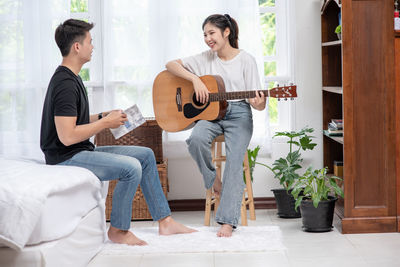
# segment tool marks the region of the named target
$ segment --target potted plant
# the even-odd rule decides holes
[[[341,40],[341,25],[339,25],[335,28],[335,32],[337,35],[339,40]]]
[[[338,196],[344,197],[343,191],[336,182],[342,179],[332,175],[327,175],[327,168],[313,170],[310,166],[305,173],[294,182],[291,193],[296,200],[295,204],[296,210],[300,206],[302,216],[303,228],[305,231],[314,232],[321,232],[330,231],[332,227],[335,203]]]
[[[248,157],[249,166],[250,170],[251,181],[253,182],[253,173],[256,162],[257,157],[260,149],[260,146],[255,147],[257,148],[251,149],[247,149]],[[243,172],[243,179],[246,184],[245,174],[244,170]]]
[[[316,145],[316,143],[312,143],[313,136],[308,135],[314,131],[312,128],[306,127],[299,131],[281,132],[276,133],[273,138],[280,136],[283,137],[288,138],[289,151],[286,157],[275,160],[272,167],[259,162],[256,163],[268,168],[273,172],[276,179],[278,179],[283,188],[279,189],[272,189],[277,204],[278,216],[282,218],[297,218],[301,217],[301,212],[295,209],[295,201],[293,197],[290,193],[290,190],[294,182],[300,177],[297,171],[302,168],[301,164],[303,160],[300,151],[312,150]]]

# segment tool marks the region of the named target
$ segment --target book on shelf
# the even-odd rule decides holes
[[[333,128],[339,129],[343,129],[343,120],[341,119],[331,119],[331,120],[330,124],[334,127]]]
[[[325,133],[326,135],[331,136],[343,136],[343,120],[341,119],[331,119],[331,122],[328,123],[328,128]]]
[[[328,133],[331,135],[343,135],[343,130],[338,130],[328,129]]]
[[[343,127],[340,127],[339,125],[339,127],[331,122],[328,124],[328,129],[335,130],[343,130]]]
[[[329,130],[324,130],[325,135],[330,136],[343,136],[343,130],[333,130],[327,129]]]

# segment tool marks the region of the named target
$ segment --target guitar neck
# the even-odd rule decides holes
[[[237,91],[235,92],[230,92],[214,93],[210,93],[209,96],[209,100],[212,102],[228,100],[232,100],[243,99],[254,98],[256,95],[256,91]],[[258,90],[258,92],[263,92],[264,96],[268,97],[268,90]]]

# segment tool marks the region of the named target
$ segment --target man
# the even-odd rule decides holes
[[[141,240],[129,231],[130,225],[133,198],[139,184],[140,184],[153,219],[159,221],[159,235],[165,235],[194,232],[195,231],[173,220],[168,204],[161,187],[153,151],[149,148],[130,146],[94,147],[89,138],[104,129],[120,127],[127,120],[126,116],[120,109],[89,116],[89,105],[86,91],[79,74],[83,64],[90,61],[93,48],[90,31],[94,25],[83,21],[69,19],[57,27],[55,34],[55,39],[63,57],[62,63],[56,70],[49,84],[43,108],[41,131],[41,148],[44,153],[47,164],[69,165],[82,167],[90,170],[102,181],[119,179],[114,191],[113,200],[113,206],[110,219],[111,225],[108,231],[108,237],[112,242],[134,245],[147,245],[145,241]]]

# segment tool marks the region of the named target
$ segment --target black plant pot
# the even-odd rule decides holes
[[[302,218],[303,226],[304,231],[313,232],[325,232],[330,231],[333,227],[332,225],[334,213],[335,203],[337,199],[336,197],[332,197],[328,196],[329,200],[324,200],[319,202],[318,208],[315,208],[312,201],[308,199],[302,201],[300,205],[300,209],[302,214]]]
[[[299,208],[296,212],[295,207],[295,201],[294,197],[290,194],[291,190],[289,190],[289,194],[285,189],[273,189],[271,190],[274,194],[278,211],[278,216],[282,218],[301,218],[301,213]]]

